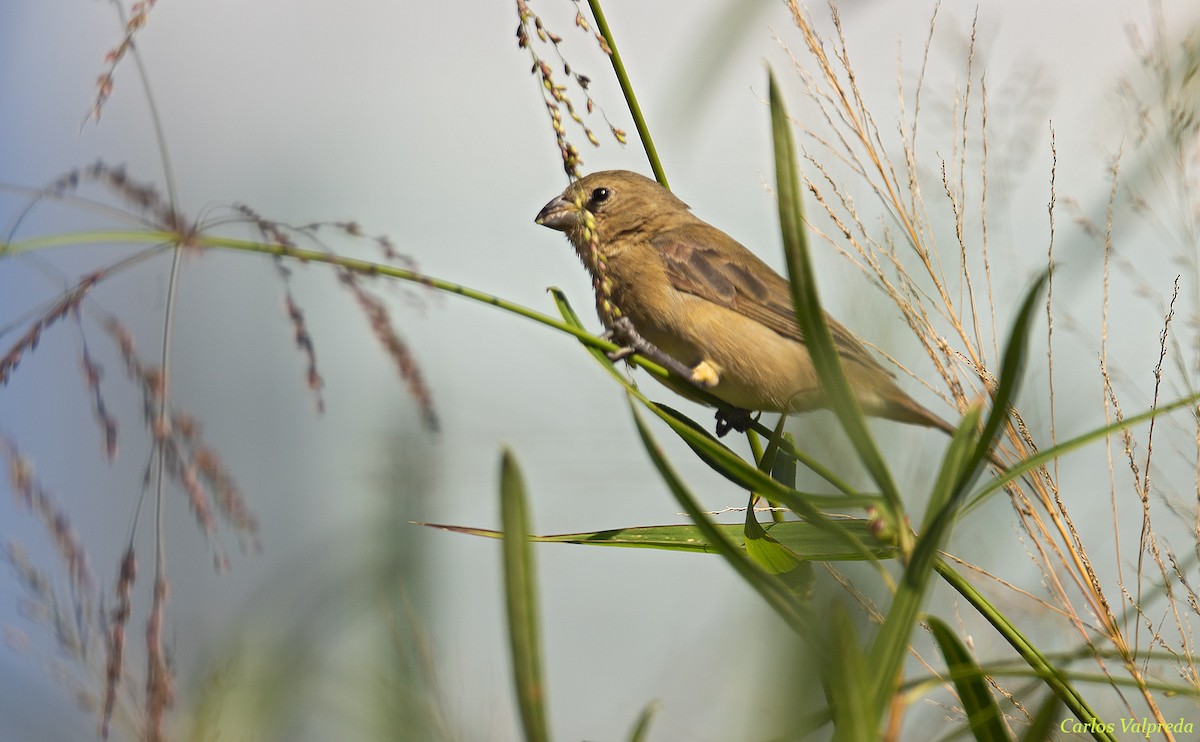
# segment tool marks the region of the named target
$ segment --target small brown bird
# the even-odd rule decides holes
[[[739,411],[804,412],[829,406],[796,320],[789,282],[729,235],[694,216],[684,202],[653,180],[629,171],[602,171],[577,180],[538,213],[535,223],[564,232],[594,277],[609,283],[611,304],[619,310],[619,319],[601,310],[602,320],[618,342],[680,371],[696,385],[738,410],[718,414],[718,432],[744,427],[736,420]],[[852,390],[866,414],[954,433],[954,427],[909,397],[853,333],[832,318],[827,320]],[[668,384],[686,397],[696,398],[685,385]],[[597,275],[596,259],[603,263],[602,277]]]

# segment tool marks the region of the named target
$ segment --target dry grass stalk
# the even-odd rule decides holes
[[[825,125],[825,134],[797,122],[822,155],[804,152],[816,175],[807,182],[815,201],[837,234],[835,238],[810,225],[882,289],[900,310],[948,392],[938,392],[964,410],[974,396],[995,388],[988,358],[998,356],[991,262],[987,255],[987,91],[984,74],[974,72],[975,26],[968,46],[966,83],[954,104],[954,154],[941,162],[941,186],[953,223],[957,265],[950,273],[940,260],[931,221],[922,195],[918,170],[917,125],[929,47],[912,97],[915,112],[909,125],[901,115],[899,149],[904,153],[898,170],[858,87],[837,7],[830,5],[831,36],[822,36],[801,4],[788,2],[808,56],[804,63],[792,55],[796,70]],[[1163,719],[1137,659],[1142,644],[1118,620],[1052,474],[1043,468],[1031,479],[1029,492],[1008,488],[1020,523],[1031,539],[1028,544],[1057,614],[1065,618],[1104,669],[1101,645],[1115,646],[1126,671],[1138,684],[1148,713],[1162,723]],[[1122,434],[1144,507],[1145,528],[1139,545],[1158,564],[1158,589],[1174,604],[1169,575],[1150,525],[1148,455],[1139,467],[1131,430]],[[880,237],[867,227],[844,183],[831,172],[828,160],[844,166],[868,188],[892,222]],[[1122,419],[1107,363],[1108,252],[1106,248],[1101,354],[1106,406]],[[1021,458],[1035,454],[1038,448],[1019,411],[1015,410],[1005,432],[1006,445]],[[968,201],[968,151],[980,151],[979,201]],[[1185,616],[1174,608],[1182,664],[1191,654]],[[1155,374],[1155,402],[1167,353],[1171,310],[1160,336],[1160,362]],[[1111,246],[1112,206],[1116,192],[1116,166],[1107,226],[1091,233]],[[978,248],[969,242],[966,215],[978,209]],[[1056,194],[1052,167],[1049,209],[1052,262]],[[1141,603],[1138,590],[1128,591],[1121,580],[1122,591],[1135,606]],[[1056,306],[1050,297],[1046,312],[1053,332]],[[1194,437],[1200,447],[1200,418],[1198,414]],[[1049,345],[1048,361],[1053,379],[1053,345]],[[1196,515],[1194,528],[1200,545],[1200,515]],[[1151,641],[1162,646],[1163,638],[1155,631]],[[978,142],[967,134],[978,125]],[[978,75],[978,103],[972,92]],[[1184,676],[1195,677],[1194,668],[1188,667]],[[1146,581],[1138,569],[1138,588]],[[1188,143],[1195,157],[1195,136]],[[901,79],[900,101],[906,100]],[[987,286],[977,286],[980,274]],[[971,266],[981,262],[982,273]],[[984,328],[994,328],[989,339]],[[1157,69],[1175,69],[1159,63]]]

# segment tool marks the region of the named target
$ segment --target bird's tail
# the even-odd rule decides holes
[[[886,408],[880,411],[878,416],[903,423],[935,428],[953,437],[958,428],[921,405],[909,397],[905,396],[901,399],[890,399]],[[994,447],[988,450],[986,459],[1001,472],[1007,471],[1008,465],[1000,459]]]

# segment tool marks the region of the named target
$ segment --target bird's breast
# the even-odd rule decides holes
[[[783,337],[766,326],[735,311],[683,292],[676,292],[663,303],[662,312],[638,312],[629,315],[635,327],[644,338],[674,358],[691,367],[704,360],[718,373],[718,384],[709,391],[729,404],[749,410],[781,411],[788,409],[799,411],[821,405],[811,399],[820,389],[808,352],[804,345]]]

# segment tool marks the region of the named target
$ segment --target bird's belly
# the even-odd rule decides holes
[[[633,324],[646,339],[671,356],[691,367],[703,361],[709,364],[718,375],[718,383],[707,391],[731,405],[750,410],[799,412],[824,406],[826,402],[805,345],[780,335],[764,325],[729,309],[705,302],[704,312],[692,312],[682,321],[665,323],[653,320]],[[687,391],[671,385],[687,397]]]

